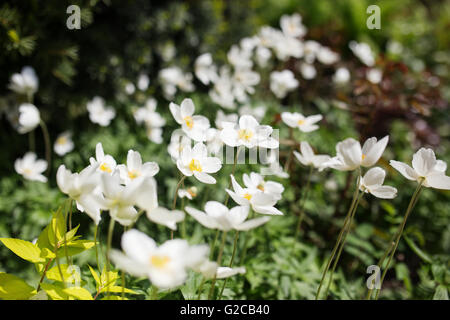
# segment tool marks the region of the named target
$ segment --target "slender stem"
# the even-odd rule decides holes
[[[46,265],[43,271],[43,273],[41,277],[37,288],[37,292],[39,292],[41,283],[42,283],[45,277],[47,271],[50,265],[53,260],[54,259],[49,259],[49,260]]]
[[[50,172],[51,164],[51,146],[49,133],[47,127],[45,123],[41,119],[40,124],[40,126],[42,130],[44,138],[45,146],[45,150],[47,165],[47,172],[46,170],[47,176],[48,176]]]
[[[380,289],[377,289],[375,300],[377,300],[380,293],[383,282],[388,269],[389,269],[390,264],[393,257],[398,246],[400,240],[403,233],[404,228],[406,224],[407,219],[412,211],[413,208],[417,202],[418,197],[422,188],[423,182],[423,180],[421,180],[418,185],[413,195],[409,204],[403,220],[396,234],[396,238],[395,242],[394,247],[389,256],[387,264],[384,270],[380,280]]]
[[[95,229],[94,238],[95,248],[95,252],[96,258],[97,268],[100,268],[99,262],[98,251],[97,234],[98,236],[99,225],[97,225]]]
[[[107,240],[106,258],[107,286],[108,284],[107,291],[107,297],[109,298],[110,293],[109,290],[109,283],[110,285],[109,275],[110,267],[109,254],[111,247],[112,239],[114,228],[115,220],[111,218],[109,226]]]
[[[33,130],[29,132],[28,137],[29,147],[32,152],[35,152],[35,135],[34,130]]]
[[[296,229],[294,237],[294,244],[293,249],[295,245],[298,235],[300,231],[300,227],[304,217],[304,211],[305,213],[304,207],[307,197],[309,191],[310,183],[311,178],[314,167],[310,166],[309,174],[308,175],[307,179],[307,183],[302,195],[302,197],[300,201],[300,212],[296,227]]]
[[[244,265],[247,249],[248,247],[249,235],[252,230],[249,230],[248,232],[244,234],[245,238],[244,242],[241,256],[240,261],[241,266],[243,263]],[[250,209],[251,210],[249,214],[249,220],[253,218],[254,212],[254,211]]]
[[[229,268],[232,268],[233,263],[236,252],[238,240],[239,238],[239,231],[237,230],[236,229],[235,233],[233,249],[231,259],[229,264]],[[218,299],[219,300],[221,300],[224,289],[225,289],[228,278],[225,278],[224,282],[221,289]]]
[[[210,254],[210,260],[212,260],[214,256],[215,245],[217,241],[219,234],[220,230],[216,230],[215,236],[213,241],[211,245]]]
[[[327,298],[330,286],[331,286],[333,280],[334,272],[338,263],[343,249],[346,241],[347,235],[349,234],[353,219],[357,210],[358,205],[364,194],[364,192],[361,192],[354,207],[349,221],[347,224],[346,231],[344,232],[343,239],[342,239],[338,253],[334,261],[334,263],[330,273],[330,279],[327,286],[325,293],[325,298]]]
[[[204,277],[202,277],[202,280],[198,289],[198,295],[197,300],[200,300],[203,287],[205,282],[206,282],[206,278]]]
[[[54,230],[54,242],[55,240],[54,250],[55,258],[57,266],[62,282],[64,289],[66,286],[64,278],[60,265],[57,250],[58,252],[59,246],[59,245],[57,237],[57,230]],[[64,239],[65,237],[65,229],[64,232]]]
[[[158,294],[158,288],[155,286],[153,286],[151,294],[151,300],[157,300]]]
[[[227,232],[223,230],[221,243],[217,260],[217,265],[220,267],[222,260],[222,256],[226,238]],[[214,292],[216,279],[217,273],[215,273],[213,278],[212,281],[210,290],[208,298],[210,300],[212,299]]]
[[[121,278],[122,290],[121,295],[122,299],[124,298],[126,283],[125,274],[123,270],[121,270]],[[127,226],[124,226],[124,234],[127,230]]]
[[[186,176],[183,175],[177,185],[175,190],[174,199],[172,205],[172,210],[175,210],[176,206],[177,199],[178,193],[178,191],[181,185],[186,177]],[[173,229],[172,231],[171,229],[171,239],[173,239],[174,233]]]
[[[296,146],[296,142],[295,144],[291,145],[289,149],[288,157],[284,167],[284,171],[287,172],[289,172],[289,168],[293,158],[293,152]],[[289,128],[289,138],[290,140],[294,140],[293,137],[293,128]]]
[[[315,299],[317,300],[319,298],[320,292],[324,282],[324,280],[330,267],[332,261],[335,255],[342,238],[343,235],[347,224],[351,216],[352,211],[355,204],[356,203],[359,190],[358,188],[359,186],[359,177],[358,175],[358,180],[353,197],[352,203],[345,218],[343,227],[342,227],[338,236],[338,238],[335,245],[329,258],[325,269],[322,275],[321,281],[318,288]]]
[[[238,158],[238,156],[241,150],[242,150],[242,146],[239,146],[236,152],[232,169],[232,171],[231,175],[234,176],[237,162]],[[224,203],[225,206],[227,206],[228,202],[230,197],[228,193],[226,193],[226,197]],[[230,179],[230,183],[229,181],[228,189],[230,189],[232,185],[231,178]]]

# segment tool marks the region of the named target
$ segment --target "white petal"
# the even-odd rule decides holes
[[[184,212],[178,210],[174,210],[172,211],[162,207],[158,207],[154,209],[146,212],[148,219],[156,223],[166,226],[173,230],[177,230],[176,223],[181,221],[184,220],[185,215]]]
[[[200,181],[207,184],[215,184],[217,180],[208,174],[204,172],[202,172],[194,171],[194,176]]]
[[[434,172],[436,173],[429,174],[426,178],[426,182],[433,188],[446,190],[450,190],[450,177],[441,172]]]
[[[408,165],[402,162],[393,160],[390,160],[390,165],[402,174],[403,176],[409,180],[415,181],[416,180],[420,177],[419,176],[414,169],[413,169]]]
[[[142,232],[135,229],[132,229],[123,233],[121,242],[122,248],[126,255],[132,259],[143,264],[148,264],[148,259],[151,255],[156,249],[156,244],[154,240]]]
[[[367,171],[367,172],[362,179],[361,183],[367,187],[368,187],[376,185],[382,185],[384,181],[385,177],[386,174],[384,170],[378,167],[374,167]]]
[[[392,199],[396,197],[397,193],[397,189],[393,187],[389,186],[377,186],[375,187],[370,189],[369,192],[376,197],[384,199]]]
[[[434,153],[432,149],[430,149],[420,148],[413,156],[412,165],[414,169],[418,174],[419,175],[423,177],[427,176],[433,170],[436,165],[436,158]]]
[[[191,116],[194,114],[195,108],[193,101],[189,98],[187,98],[182,101],[180,111],[182,119],[183,118],[187,116]]]
[[[270,220],[270,217],[259,217],[261,218],[257,218],[246,221],[235,227],[236,230],[245,231],[252,229],[264,224]]]

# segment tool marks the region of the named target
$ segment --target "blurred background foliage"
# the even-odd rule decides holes
[[[354,59],[347,45],[352,40],[368,42],[378,52],[385,74],[389,74],[390,86],[376,89],[358,81],[359,66],[349,63],[357,77],[350,91],[330,89],[327,73],[307,83],[301,82],[300,91],[279,102],[261,92],[254,97],[253,105],[265,104],[268,108],[263,122],[282,129],[282,136],[287,134],[279,120],[281,110],[297,110],[306,114],[323,113],[325,118],[320,129],[305,138],[322,153],[334,154],[334,146],[338,141],[350,136],[363,140],[368,136],[390,135],[390,143],[380,165],[388,171],[387,183],[400,189],[398,197],[392,201],[385,201],[366,196],[356,213],[356,222],[348,241],[332,291],[334,299],[356,299],[364,297],[367,265],[375,264],[401,220],[415,186],[388,167],[389,158],[409,162],[414,152],[421,146],[432,146],[440,159],[450,163],[448,101],[450,97],[449,75],[450,61],[450,2],[442,0],[378,0],[267,0],[263,1],[213,0],[182,1],[108,0],[61,1],[5,0],[0,5],[0,112],[6,113],[15,101],[7,87],[10,76],[26,65],[34,66],[40,82],[35,101],[53,139],[62,131],[73,130],[76,150],[60,159],[53,154],[52,175],[61,163],[74,170],[81,170],[94,153],[96,143],[101,141],[106,152],[124,163],[128,149],[138,150],[146,161],[157,161],[162,169],[157,177],[160,204],[168,206],[171,201],[177,180],[175,165],[168,158],[166,147],[149,142],[142,127],[136,125],[130,110],[142,105],[150,95],[158,100],[158,109],[168,121],[163,136],[166,143],[177,126],[168,111],[168,101],[163,98],[157,78],[160,68],[175,65],[192,72],[194,59],[203,52],[212,52],[216,61],[225,61],[228,49],[243,37],[254,35],[263,24],[277,27],[280,15],[300,12],[308,29],[307,38],[317,40],[339,53],[343,61]],[[307,171],[295,163],[290,179],[281,181],[286,187],[284,197],[278,206],[286,217],[272,219],[265,227],[252,231],[246,260],[235,263],[248,266],[246,275],[229,279],[225,298],[271,299],[313,299],[322,269],[342,224],[352,191],[351,178],[348,174],[330,170],[314,174],[312,188],[305,206],[306,216],[301,233],[301,242],[293,243],[294,227]],[[426,189],[408,222],[404,240],[400,244],[394,268],[388,273],[382,298],[441,299],[447,297],[450,283],[450,211],[448,192]],[[47,184],[25,181],[14,172],[13,162],[28,150],[27,136],[18,134],[2,115],[0,142],[0,236],[33,240],[50,220],[51,214],[64,200],[53,178]],[[87,117],[86,104],[95,95],[103,96],[116,110],[117,116],[109,127],[103,128],[91,123]],[[0,246],[0,269],[36,282],[30,266]],[[186,95],[193,99],[198,111],[213,120],[215,115],[206,88],[196,81],[196,94],[178,94],[175,100],[179,103]],[[186,227],[192,242],[210,241],[214,234],[187,218]],[[150,88],[145,92],[136,92],[132,98],[124,93],[126,83],[134,83],[141,72],[150,76]],[[65,25],[67,17],[66,9],[71,3],[81,6],[81,30],[68,30]],[[163,242],[169,237],[168,231],[141,218],[136,227]],[[376,3],[381,9],[381,30],[368,30],[366,7]],[[207,200],[223,200],[225,193],[214,194],[204,185],[195,183],[200,195],[192,202],[199,207]],[[74,218],[85,238],[93,235],[93,226],[87,216],[79,214]],[[185,298],[191,297],[200,278],[193,276],[181,290]],[[132,289],[140,290],[142,298],[148,295],[148,282],[129,278]],[[223,189],[228,185],[227,174],[232,169],[225,165],[217,184]],[[92,251],[78,257],[78,263],[95,261]],[[249,166],[238,166],[237,177],[250,170]],[[232,242],[231,235],[224,257],[231,257]],[[117,230],[113,243],[118,248],[121,230]],[[37,132],[37,150],[45,150]],[[402,50],[392,50],[393,43],[400,44]]]

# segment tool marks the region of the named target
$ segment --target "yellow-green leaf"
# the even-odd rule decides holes
[[[138,294],[138,293],[130,289],[124,288],[120,287],[122,286],[117,286],[111,285],[111,286],[104,288],[99,292],[104,293],[105,293],[109,291],[111,293],[122,293],[122,289],[124,293],[134,294]]]
[[[36,294],[36,290],[25,282],[25,281],[18,277],[10,274],[4,273],[0,273],[0,299],[9,300],[24,300],[28,299]]]
[[[115,296],[113,295],[108,297],[104,297],[100,300],[130,300],[127,298],[123,297],[123,298],[120,296]]]
[[[93,300],[93,298],[89,291],[81,287],[70,287],[63,289],[63,292],[67,293],[68,295],[73,297],[77,299],[78,300]]]
[[[53,284],[45,283],[41,283],[41,287],[47,294],[52,300],[72,300],[68,293],[64,292],[62,287]]]
[[[25,260],[35,263],[46,261],[41,255],[41,250],[35,245],[31,242],[19,239],[7,238],[0,238],[4,245],[7,247],[17,255]]]
[[[53,217],[50,223],[50,227],[48,230],[48,239],[51,244],[54,245],[60,242],[61,240],[64,241],[64,236],[66,233],[66,223],[63,214],[61,213],[61,209],[58,209],[53,215]]]
[[[71,241],[67,243],[67,247],[65,248],[66,247],[59,248],[57,252],[57,256],[60,257],[65,257],[66,253],[66,249],[67,248],[67,253],[68,256],[72,256],[78,254],[95,246],[95,242],[94,241],[86,240],[78,240],[74,241]]]
[[[100,287],[101,281],[100,283],[100,279],[97,273],[92,267],[88,265],[88,266],[93,277],[96,283],[97,289],[98,287],[99,285]]]
[[[78,267],[72,265],[68,266],[67,264],[61,264],[60,266],[61,272],[63,276],[64,277],[64,282],[72,284],[81,283],[81,276],[78,271]],[[58,266],[54,266],[54,267],[47,271],[46,276],[48,279],[56,281],[62,282],[63,280],[61,277]]]
[[[105,266],[100,277],[101,286],[102,288],[106,288],[108,286],[113,286],[118,278],[119,278],[118,272],[111,271],[107,272]]]

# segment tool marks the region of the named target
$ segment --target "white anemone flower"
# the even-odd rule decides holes
[[[96,95],[92,100],[87,103],[87,109],[89,113],[89,117],[91,121],[105,127],[109,125],[112,119],[114,119],[116,115],[114,108],[110,107],[105,107],[105,103],[104,99]]]
[[[206,132],[210,125],[209,121],[206,117],[198,115],[194,115],[195,108],[194,104],[192,100],[187,98],[182,101],[181,106],[171,102],[169,106],[171,112],[176,122],[181,125],[183,130],[189,138],[197,142],[201,142],[206,140]]]
[[[198,194],[198,189],[194,186],[193,186],[186,189],[179,188],[178,193],[178,197],[181,198],[185,198],[185,197],[191,200],[197,196]]]
[[[209,95],[213,102],[226,109],[235,109],[236,107],[235,102],[235,98],[233,92],[233,85],[230,73],[230,69],[224,65],[220,70],[220,74],[214,83],[214,87],[209,91]]]
[[[312,166],[319,169],[319,171],[321,171],[325,168],[324,163],[325,163],[330,160],[331,157],[327,155],[316,155],[311,147],[308,142],[304,141],[303,140],[300,144],[300,149],[301,153],[300,153],[296,151],[293,152],[295,156],[298,160],[300,162],[304,165],[307,166]]]
[[[47,182],[47,178],[42,174],[47,168],[48,164],[45,160],[38,159],[35,153],[31,152],[27,152],[23,158],[19,158],[15,160],[14,166],[17,173],[23,176],[25,179],[33,181]]]
[[[104,206],[104,200],[101,193],[93,191],[99,186],[99,178],[97,170],[98,165],[97,164],[86,167],[79,173],[73,173],[67,169],[63,164],[58,169],[56,176],[57,183],[60,190],[76,202],[77,207],[80,211],[85,212],[91,217],[96,225],[98,225],[101,219],[100,213]]]
[[[261,175],[274,175],[280,178],[289,178],[289,174],[283,170],[285,169],[280,165],[279,160],[279,156],[277,155],[277,151],[274,150],[276,149],[272,149],[269,153],[264,164],[269,164],[269,166],[267,167],[262,167],[260,171]]]
[[[249,69],[252,67],[253,63],[251,59],[252,52],[248,50],[245,50],[241,48],[237,45],[233,45],[230,49],[227,54],[228,62],[232,65],[237,69]]]
[[[236,267],[232,268],[228,267],[218,267],[216,273],[216,279],[222,279],[226,278],[231,277],[238,274],[245,274],[246,272],[246,268],[244,267]]]
[[[242,102],[240,103],[247,101],[248,99],[247,93],[252,95],[255,91],[254,87],[258,84],[260,80],[260,76],[258,73],[247,68],[240,68],[235,70],[232,79],[233,89],[233,93],[237,101]]]
[[[142,158],[139,152],[133,150],[129,150],[127,156],[127,165],[122,164],[117,166],[118,171],[119,169],[121,179],[126,184],[139,177],[152,177],[156,175],[159,171],[159,165],[155,162],[150,162],[142,163]]]
[[[252,194],[256,192],[261,191],[266,194],[268,194],[274,197],[274,199],[279,200],[282,198],[282,193],[284,189],[283,185],[277,182],[271,181],[265,181],[263,176],[255,172],[251,172],[249,176],[248,174],[243,174],[243,181],[245,186],[249,189]]]
[[[182,130],[178,129],[174,130],[171,136],[171,140],[168,146],[168,152],[172,158],[173,160],[177,160],[180,158],[182,150],[187,146],[191,147],[192,141]]]
[[[117,163],[116,162],[114,158],[110,155],[105,155],[103,148],[101,143],[99,141],[96,146],[96,158],[91,157],[89,160],[90,160],[91,165],[98,164],[98,171],[107,173],[111,174],[115,171]]]
[[[202,225],[207,228],[216,229],[223,231],[228,231],[232,230],[245,231],[255,228],[269,221],[270,217],[264,217],[247,220],[249,213],[249,206],[237,206],[231,209],[229,209],[221,203],[216,201],[208,201],[205,205],[205,212],[196,209],[188,206],[185,209],[188,213]]]
[[[137,81],[137,86],[139,90],[143,91],[147,90],[148,87],[150,83],[150,79],[149,79],[148,75],[144,74],[140,74]]]
[[[35,129],[39,124],[41,120],[40,117],[40,113],[38,109],[35,105],[28,103],[24,103],[19,106],[19,115],[18,122],[19,126],[17,131],[22,134],[27,133]]]
[[[147,136],[149,140],[158,144],[163,143],[162,134],[162,128],[166,123],[165,119],[156,111],[157,101],[153,98],[148,98],[145,105],[146,106],[136,109],[133,114],[135,119],[138,124],[144,123],[145,125]]]
[[[319,114],[306,117],[300,113],[296,112],[292,113],[288,112],[282,112],[281,117],[282,121],[287,125],[292,128],[296,128],[303,132],[311,132],[316,130],[320,127],[316,123],[322,120],[323,116]]]
[[[218,110],[216,116],[215,122],[216,128],[220,130],[224,128],[224,123],[227,122],[236,123],[238,122],[238,118],[239,116],[235,113],[229,114],[225,114],[222,110]]]
[[[208,152],[209,152],[214,155],[218,155],[222,149],[223,147],[223,142],[220,135],[220,130],[213,128],[209,128],[207,131],[207,135],[206,144]]]
[[[240,116],[246,115],[250,115],[254,117],[258,122],[262,121],[266,113],[267,108],[263,105],[253,107],[249,105],[245,105],[241,107],[240,107],[238,111]],[[238,121],[234,121],[232,122],[236,122]]]
[[[302,18],[300,14],[296,13],[292,15],[291,16],[285,15],[283,15],[280,19],[280,26],[283,32],[286,36],[293,37],[302,37],[306,34],[306,30],[307,31],[305,27],[302,23]]]
[[[372,68],[368,70],[366,76],[368,81],[369,81],[374,84],[377,84],[381,82],[383,75],[382,70],[378,68]]]
[[[275,44],[274,49],[276,57],[281,61],[286,61],[292,57],[297,59],[301,58],[304,54],[304,47],[303,42],[296,38],[286,36],[281,33],[280,36]]]
[[[184,220],[185,216],[184,212],[177,210],[169,210],[163,207],[158,207],[154,209],[146,211],[146,214],[149,220],[153,222],[167,227],[172,230],[177,230],[176,223],[180,222]]]
[[[38,78],[33,68],[29,66],[22,67],[21,73],[16,73],[12,75],[10,80],[9,89],[17,93],[26,95],[31,96],[38,90],[39,82]]]
[[[212,82],[213,83],[214,83],[217,77],[217,72],[216,67],[213,63],[212,55],[209,53],[204,53],[197,58],[194,64],[194,68],[196,77],[205,85],[207,85]]]
[[[111,251],[110,258],[117,267],[135,276],[140,277],[144,276],[148,277],[152,284],[161,289],[169,289],[183,284],[187,278],[187,269],[194,269],[199,267],[206,259],[210,248],[206,245],[196,245],[190,246],[186,240],[176,239],[167,241],[158,247],[153,239],[139,231],[132,229],[123,234],[121,243],[124,253],[117,250]]]
[[[367,139],[362,148],[361,147],[360,142],[352,138],[348,138],[340,142],[336,146],[336,151],[337,155],[322,165],[342,171],[349,171],[357,169],[361,166],[366,167],[370,167],[377,163],[386,148],[390,136],[386,136],[379,141],[374,137]]]
[[[337,84],[343,84],[347,83],[350,79],[350,73],[348,69],[344,67],[339,67],[333,76],[333,82]]]
[[[72,137],[72,133],[67,131],[60,134],[55,141],[54,146],[54,150],[57,155],[62,156],[70,152],[74,149],[74,144],[71,137]]]
[[[428,148],[421,148],[413,155],[412,168],[407,164],[399,161],[391,160],[390,165],[400,172],[403,176],[409,180],[421,182],[423,186],[439,189],[450,190],[450,177],[445,174],[447,164],[441,160],[437,160],[434,151]]]
[[[280,72],[274,70],[270,75],[270,88],[277,98],[281,99],[285,97],[288,92],[292,91],[298,87],[299,83],[297,79],[295,79],[294,74],[289,70],[284,70]]]
[[[329,65],[335,63],[339,60],[339,54],[336,53],[327,47],[323,46],[321,46],[316,56],[318,61],[322,63],[322,64]]]
[[[383,185],[386,173],[384,170],[378,167],[370,168],[363,177],[360,177],[360,181],[359,188],[363,192],[372,194],[376,197],[384,199],[392,199],[396,197],[397,193],[397,189],[393,187],[389,186],[385,186]]]
[[[221,140],[227,145],[233,147],[241,146],[242,145],[248,148],[261,147],[271,149],[278,148],[279,144],[277,140],[270,136],[273,131],[272,127],[265,125],[260,125],[254,117],[249,115],[244,115],[239,118],[238,124],[227,123],[221,133]]]
[[[349,44],[349,48],[352,50],[353,54],[359,58],[361,62],[370,67],[372,67],[375,63],[375,57],[373,52],[371,48],[368,44],[363,42],[359,43],[355,41],[351,41]]]
[[[272,215],[283,215],[283,213],[274,207],[277,201],[277,197],[272,194],[261,191],[263,190],[252,188],[243,188],[236,182],[235,177],[231,175],[233,191],[226,189],[226,191],[236,203],[242,206],[248,206],[250,205],[253,210],[258,213]]]
[[[194,175],[195,178],[204,183],[209,184],[215,184],[217,180],[208,174],[214,173],[220,170],[222,166],[222,163],[220,159],[216,157],[208,157],[207,152],[206,146],[202,143],[196,143],[192,149],[190,146],[186,146],[181,152],[181,157],[177,161],[177,166],[180,171],[186,176],[190,176]]]
[[[306,63],[302,63],[299,65],[299,69],[304,79],[308,80],[312,79],[316,77],[317,72],[315,68],[312,64]]]
[[[178,87],[182,91],[186,92],[190,92],[194,91],[195,87],[192,81],[193,77],[191,73],[184,73],[180,68],[176,67],[171,67],[160,70],[159,74],[159,78],[162,86],[164,95],[166,99],[173,99]]]

